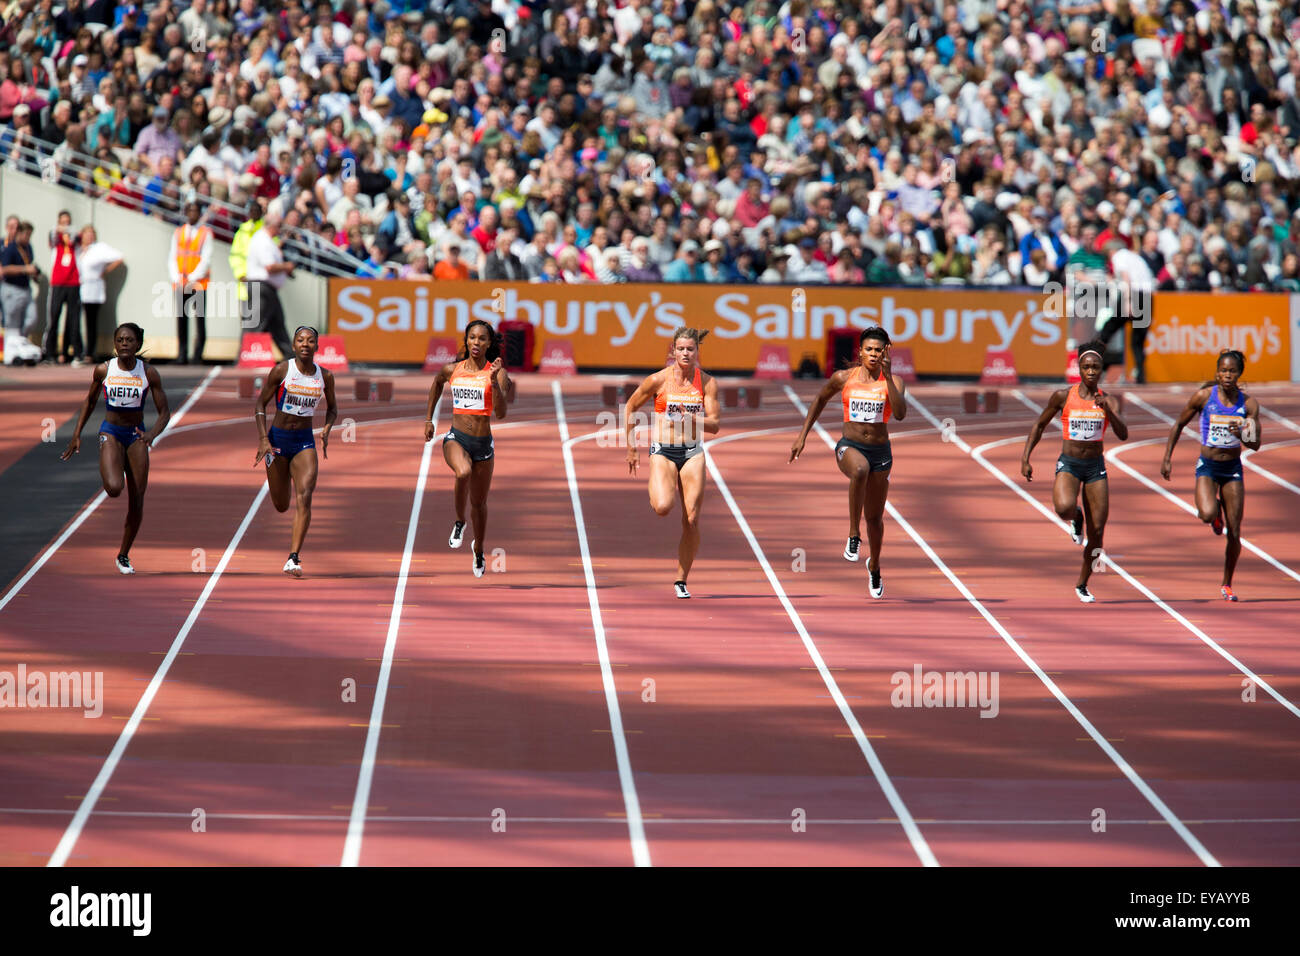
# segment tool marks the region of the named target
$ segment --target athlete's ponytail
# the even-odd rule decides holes
[[[490,364],[501,356],[501,337],[488,321],[477,319],[468,324],[465,330],[461,349],[456,360],[463,361],[469,357],[468,337],[471,330],[477,326],[482,326],[487,332],[490,340],[486,355],[486,361]]]
[[[677,340],[681,338],[688,338],[694,341],[698,348],[705,337],[709,334],[709,330],[683,326],[676,329],[673,334],[672,341],[674,347]]]

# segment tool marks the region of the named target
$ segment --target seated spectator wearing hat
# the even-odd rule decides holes
[[[1033,209],[1031,216],[1031,228],[1021,240],[1019,248],[1022,264],[1029,264],[1032,260],[1032,252],[1036,249],[1042,249],[1044,254],[1042,266],[1049,274],[1063,268],[1069,256],[1059,236],[1050,230],[1048,223],[1050,217],[1047,209],[1039,206]],[[1037,286],[1042,283],[1029,283]]]
[[[793,251],[790,246],[781,246],[772,250],[767,258],[767,268],[759,275],[757,282],[764,284],[782,284],[788,281],[786,276],[787,266]]]
[[[464,281],[470,279],[470,269],[462,260],[460,243],[452,243],[445,248],[445,257],[436,264],[433,271],[434,279],[440,281]]]
[[[134,148],[136,153],[143,158],[149,171],[156,175],[164,158],[170,158],[174,163],[182,159],[183,145],[180,137],[168,124],[168,110],[162,106],[156,106],[151,114],[152,122],[139,135]]]
[[[379,225],[376,236],[378,241],[383,241],[388,247],[404,256],[408,256],[413,253],[422,253],[425,249],[425,244],[418,236],[414,215],[411,210],[410,198],[405,194],[394,190],[389,193],[389,210]]]
[[[723,243],[716,239],[711,239],[703,246],[704,260],[700,267],[705,282],[714,283],[722,283],[730,281],[732,277],[731,271],[724,260],[725,247]]]
[[[676,258],[663,270],[663,282],[701,282],[705,280],[699,261],[699,246],[696,241],[687,239],[678,249]]]

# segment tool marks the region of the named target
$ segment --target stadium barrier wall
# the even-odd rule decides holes
[[[1065,346],[1064,321],[1043,312],[1044,294],[1028,291],[918,290],[828,286],[796,287],[664,284],[572,285],[465,281],[429,283],[394,280],[329,280],[329,330],[344,337],[352,362],[422,363],[430,336],[458,337],[471,319],[530,321],[537,329],[534,360],[548,341],[569,340],[578,366],[588,369],[663,366],[673,330],[683,324],[712,330],[704,350],[709,364],[719,369],[754,369],[762,346],[787,346],[794,367],[806,352],[824,358],[828,328],[885,326],[898,344],[911,348],[918,373],[980,375],[988,348],[1013,350],[1020,375],[1061,376]]]
[[[12,214],[34,223],[33,250],[43,273],[37,301],[40,316],[48,317],[49,232],[56,224],[58,212],[65,209],[72,214],[74,230],[88,224],[95,226],[99,239],[123,252],[125,264],[107,277],[107,300],[99,319],[99,353],[111,352],[112,330],[119,322],[134,321],[145,329],[147,355],[168,359],[176,355],[177,341],[166,262],[174,226],[11,169],[0,167],[0,220]],[[215,241],[208,301],[206,358],[223,361],[237,359],[242,332],[236,288],[229,264],[229,243]],[[280,292],[287,324],[317,324],[325,315],[327,289],[325,279],[299,269]]]
[[[762,345],[786,346],[793,368],[804,355],[825,356],[825,332],[832,327],[884,326],[898,345],[910,347],[918,374],[970,376],[982,373],[987,348],[1011,350],[1020,376],[1062,378],[1067,346],[1067,321],[1050,312],[1049,296],[1029,290],[853,288],[821,286],[796,287],[662,284],[576,285],[473,282],[422,282],[329,279],[328,327],[344,337],[351,361],[420,364],[430,337],[458,337],[470,319],[531,321],[537,329],[533,358],[537,362],[547,341],[569,340],[578,366],[590,369],[656,367],[664,363],[672,329],[685,324],[713,330],[704,354],[713,367],[740,370],[755,368]],[[1148,382],[1174,382],[1206,380],[1220,348],[1238,348],[1246,354],[1251,380],[1291,380],[1300,369],[1300,297],[1283,293],[1156,293],[1146,344]]]

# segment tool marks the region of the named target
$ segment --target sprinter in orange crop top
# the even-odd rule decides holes
[[[458,361],[444,365],[435,377],[429,392],[424,441],[432,441],[435,432],[434,411],[445,386],[450,386],[453,405],[451,428],[443,440],[444,459],[455,475],[454,507],[455,520],[448,543],[452,549],[462,545],[467,500],[470,508],[474,537],[471,544],[473,574],[481,578],[485,570],[484,551],[488,497],[494,466],[494,446],[489,420],[505,418],[509,384],[500,354],[500,340],[494,328],[484,320],[475,320],[467,326]]]
[[[1128,438],[1128,428],[1120,416],[1118,400],[1099,388],[1103,370],[1104,343],[1094,341],[1079,347],[1078,357],[1081,383],[1055,391],[1029,433],[1022,456],[1022,476],[1032,482],[1031,453],[1051,420],[1060,412],[1063,431],[1063,448],[1057,462],[1052,501],[1057,514],[1070,525],[1075,544],[1083,543],[1086,524],[1086,541],[1075,595],[1083,604],[1095,601],[1087,587],[1092,571],[1104,557],[1103,542],[1104,529],[1108,518],[1109,496],[1102,443],[1108,423],[1122,442]],[[1078,505],[1082,487],[1082,508]]]
[[[849,479],[849,535],[843,555],[846,560],[858,561],[860,547],[860,522],[865,516],[869,546],[869,592],[874,599],[883,598],[883,580],[880,567],[880,554],[883,538],[883,519],[892,465],[892,455],[887,423],[892,419],[903,420],[907,411],[906,389],[901,379],[892,373],[889,335],[882,327],[864,329],[859,339],[860,363],[831,375],[810,408],[801,431],[791,448],[790,462],[794,462],[802,453],[807,436],[821,412],[837,392],[842,394],[843,410],[842,436],[835,449],[838,466]]]
[[[663,517],[671,511],[676,498],[682,503],[682,526],[674,591],[676,598],[691,598],[686,582],[699,546],[699,519],[705,480],[703,433],[716,434],[720,427],[720,409],[715,378],[699,370],[699,346],[708,331],[685,327],[674,330],[672,364],[646,378],[627,401],[624,422],[629,473],[635,476],[640,462],[635,437],[636,411],[653,397],[655,414],[651,435],[649,493],[652,510]]]

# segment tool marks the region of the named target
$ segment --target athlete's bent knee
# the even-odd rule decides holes
[[[671,500],[665,502],[651,500],[651,506],[655,513],[660,516],[667,516],[671,511],[674,504]]]

